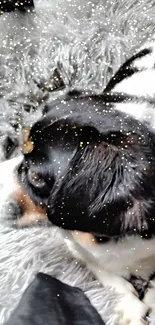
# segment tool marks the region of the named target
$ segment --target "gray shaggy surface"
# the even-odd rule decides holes
[[[59,95],[63,88],[79,88],[92,90],[98,93],[102,91],[111,77],[125,60],[135,53],[144,42],[150,40],[154,32],[155,20],[155,0],[149,0],[57,0],[35,0],[35,12],[30,12],[25,15],[17,11],[0,15],[0,161],[4,161],[7,157],[6,149],[10,143],[15,145],[11,156],[17,155],[20,149],[22,128],[34,121],[40,116],[42,107],[53,98]],[[38,271],[46,272],[57,277],[67,283],[82,288],[108,325],[114,325],[117,321],[117,316],[113,310],[118,297],[112,290],[105,289],[95,280],[87,269],[70,256],[67,249],[64,245],[58,230],[54,228],[32,228],[19,230],[6,227],[1,221],[0,228],[0,324],[7,320],[11,312],[17,304],[23,292]],[[3,189],[1,189],[0,198],[3,199]],[[152,314],[152,323],[155,323],[155,316]]]

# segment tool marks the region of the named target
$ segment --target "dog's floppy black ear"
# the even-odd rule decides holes
[[[112,119],[110,122],[108,118],[103,119],[97,116],[91,116],[90,120],[84,114],[80,115],[74,114],[71,116],[67,116],[52,124],[61,128],[67,128],[69,132],[74,132],[75,138],[77,138],[77,149],[74,155],[70,161],[64,174],[56,182],[50,194],[47,210],[48,218],[56,225],[67,229],[74,230],[88,231],[93,233],[118,235],[122,225],[120,214],[127,210],[132,204],[130,192],[135,190],[137,180],[136,173],[141,171],[143,167],[141,161],[142,154],[137,149],[136,143],[134,152],[135,135],[131,133],[123,133],[116,123],[112,124]],[[137,168],[137,160],[139,165]]]

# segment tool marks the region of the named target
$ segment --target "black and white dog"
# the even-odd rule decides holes
[[[13,221],[16,226],[25,226],[38,220],[40,215],[42,220],[46,216],[51,223],[60,227],[65,241],[75,257],[85,263],[99,281],[105,286],[111,286],[123,296],[118,302],[116,310],[120,316],[120,324],[140,325],[145,322],[144,317],[153,306],[152,302],[148,302],[151,287],[142,300],[139,299],[138,293],[129,281],[131,277],[138,277],[148,282],[155,271],[155,131],[155,68],[155,42],[151,43],[124,64],[110,81],[104,93],[99,95],[76,91],[64,95],[45,107],[42,118],[34,124],[27,134],[24,144],[22,156],[3,164],[15,169],[15,179],[10,186],[10,190],[21,205],[21,190],[27,199],[26,204],[22,206],[25,212],[21,218]],[[27,212],[28,199],[33,208]]]

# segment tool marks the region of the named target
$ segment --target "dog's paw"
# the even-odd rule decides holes
[[[131,293],[127,293],[129,294],[125,295],[121,298],[120,299],[115,308],[115,311],[118,316],[118,325],[143,325],[148,323],[146,319],[145,318],[147,314],[149,309],[147,305],[146,305],[141,301],[134,295]]]
[[[129,282],[125,279],[119,276],[106,271],[107,270],[103,270],[96,267],[96,269],[92,271],[96,276],[102,285],[106,287],[110,287],[114,289],[117,293],[125,295],[132,294],[136,296],[138,296],[138,294],[136,290],[130,282]]]
[[[143,301],[144,303],[149,306],[150,310],[151,311],[155,311],[155,287],[151,287],[146,291]]]
[[[124,279],[125,278],[117,277],[116,275],[116,280],[114,276],[111,283],[111,287],[112,285],[118,293],[127,295],[130,294],[137,296],[138,296],[138,294],[136,290],[131,283]]]

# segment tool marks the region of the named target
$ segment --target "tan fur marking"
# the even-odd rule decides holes
[[[34,147],[34,145],[33,141],[29,140],[27,142],[23,144],[22,152],[25,154],[27,154],[33,151]]]
[[[89,233],[87,233],[76,231],[72,231],[72,234],[75,240],[84,243],[82,244],[91,245],[95,245],[97,244],[95,239],[93,235]]]
[[[25,129],[24,134],[24,142],[22,150],[23,153],[26,154],[32,152],[34,148],[34,142],[30,140],[32,139],[29,138],[30,130],[30,128],[26,128],[28,129]]]
[[[36,223],[40,221],[48,221],[46,211],[42,208],[40,206],[36,206],[27,194],[23,191],[22,187],[18,184],[17,179],[16,181],[18,190],[13,194],[13,198],[18,202],[23,211],[23,216],[17,220],[17,226],[28,226]]]
[[[46,222],[46,223],[48,222],[47,217],[45,214],[37,213],[35,210],[35,213],[24,213],[24,215],[20,218],[18,220],[16,224],[19,227],[24,227],[36,225],[38,223],[42,222]]]
[[[24,143],[26,143],[28,141],[31,128],[30,130],[30,128],[26,128],[24,131]]]

